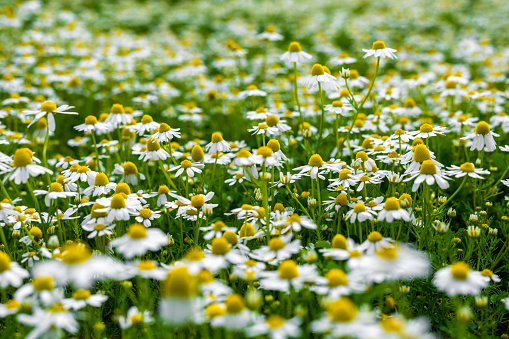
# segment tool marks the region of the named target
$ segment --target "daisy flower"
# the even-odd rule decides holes
[[[371,56],[379,57],[383,59],[387,57],[391,59],[397,59],[397,57],[394,53],[398,51],[396,50],[391,48],[387,48],[384,42],[385,41],[378,40],[373,43],[372,48],[373,49],[362,49],[362,51],[366,53],[363,57],[364,58]]]
[[[273,265],[277,265],[280,261],[291,258],[293,254],[298,253],[302,247],[300,244],[300,240],[296,240],[289,242],[290,239],[286,239],[285,237],[276,237],[269,240],[268,246],[264,246],[260,248],[253,251],[250,255],[253,258],[260,261],[267,262]]]
[[[48,130],[51,132],[55,132],[55,121],[54,114],[58,113],[63,114],[78,115],[78,112],[65,112],[69,109],[74,108],[73,106],[65,105],[60,106],[57,108],[56,104],[52,102],[47,101],[43,103],[42,102],[40,110],[36,111],[24,111],[25,114],[35,114],[34,118],[28,127],[32,125],[40,119],[45,116],[47,117]]]
[[[260,289],[280,291],[287,293],[290,291],[290,284],[295,290],[299,290],[304,286],[306,282],[314,282],[317,277],[315,265],[305,265],[299,266],[295,261],[288,259],[280,263],[277,271],[267,271],[262,274],[262,278],[260,281]]]
[[[185,172],[186,176],[189,178],[193,178],[196,172],[197,173],[201,173],[204,166],[203,164],[198,163],[194,163],[186,159],[186,160],[182,161],[180,165],[178,166],[173,167],[170,171],[177,171],[175,175],[175,177],[179,177],[181,174]]]
[[[168,245],[168,238],[164,232],[157,228],[147,228],[141,224],[135,223],[130,226],[127,233],[121,237],[113,240],[110,245],[118,250],[118,252],[122,254],[128,259],[138,256],[144,255],[148,251],[158,251],[163,246]]]
[[[25,184],[30,177],[36,177],[42,174],[52,174],[52,171],[44,167],[39,165],[33,164],[32,158],[33,154],[32,151],[26,148],[18,148],[15,152],[13,158],[12,168],[9,169],[8,172],[12,172],[8,175],[9,180],[14,181],[18,185],[22,183]]]
[[[123,105],[119,104],[113,104],[111,108],[110,113],[107,117],[104,122],[107,124],[112,124],[110,125],[116,126],[126,124],[130,122],[133,117],[132,111],[131,109],[131,113],[126,112],[126,110]]]
[[[390,238],[384,238],[378,231],[372,231],[368,236],[366,241],[359,245],[358,250],[365,252],[369,255],[374,255],[375,251],[380,250],[384,248],[392,248],[395,246],[393,245],[394,241]]]
[[[338,90],[337,79],[330,74],[323,66],[319,64],[315,64],[312,68],[310,76],[302,80],[304,84],[308,89],[312,93],[317,92],[320,88],[324,91]]]
[[[135,219],[138,223],[142,224],[146,227],[150,227],[151,225],[151,221],[152,221],[159,218],[161,212],[159,211],[153,211],[148,208],[144,208],[138,211],[139,215],[135,217]]]
[[[431,266],[427,254],[413,249],[407,245],[403,244],[396,244],[391,247],[381,247],[375,250],[374,255],[368,255],[349,260],[348,265],[351,269],[349,277],[354,281],[366,283],[379,283],[383,281],[402,280],[408,280],[425,277],[431,272]]]
[[[107,214],[103,216],[106,218],[106,223],[109,224],[116,220],[121,220],[128,221],[131,215],[136,215],[138,210],[139,203],[138,201],[134,201],[131,199],[126,199],[126,195],[122,193],[118,194],[114,194],[111,199],[107,198],[102,198],[96,201],[97,203],[103,206],[108,206],[102,209],[98,209],[95,211],[100,213],[103,212]]]
[[[246,306],[242,296],[235,294],[230,294],[226,299],[224,303],[226,305],[224,314],[214,317],[211,321],[211,325],[214,327],[218,327],[225,328],[231,330],[240,330],[251,324],[253,317],[250,311]]]
[[[121,315],[118,318],[119,324],[122,329],[127,329],[140,324],[149,324],[154,322],[154,320],[151,316],[151,312],[145,311],[141,314],[136,306],[132,306],[128,311],[125,317]]]
[[[78,125],[73,128],[77,130],[78,131],[82,131],[87,133],[89,132],[93,132],[93,131],[100,135],[105,133],[109,131],[110,127],[106,124],[103,122],[99,122],[95,116],[91,115],[90,115],[85,118],[85,122],[82,124]]]
[[[419,131],[410,132],[410,133],[413,137],[414,138],[427,138],[432,136],[441,135],[445,135],[445,133],[444,133],[447,129],[446,127],[434,126],[433,126],[429,124],[422,124]]]
[[[156,161],[161,160],[166,160],[171,155],[163,149],[162,149],[158,141],[155,138],[151,137],[147,141],[147,145],[141,149],[137,154],[139,154],[139,160],[145,160],[143,161],[154,160]]]
[[[202,231],[209,231],[202,237],[206,240],[210,240],[214,238],[218,238],[222,236],[224,231],[225,232],[234,232],[234,233],[238,230],[234,227],[228,227],[224,222],[219,220],[220,221],[216,221],[213,225],[199,228]]]
[[[44,190],[35,190],[33,191],[36,196],[43,195],[45,195],[44,201],[45,201],[46,206],[50,206],[52,200],[55,200],[61,198],[66,198],[74,196],[78,196],[78,192],[65,192],[62,185],[61,184],[57,182],[52,182],[49,187],[48,191]]]
[[[246,90],[239,93],[238,96],[239,98],[244,99],[248,98],[249,97],[264,97],[268,94],[265,91],[258,89],[258,87],[254,85],[249,85]]]
[[[432,160],[426,160],[422,162],[419,172],[413,172],[410,177],[403,181],[409,181],[414,180],[412,191],[415,192],[424,181],[428,185],[433,185],[436,183],[442,189],[446,189],[449,187],[449,183],[445,180],[450,180],[447,176],[437,171],[437,168],[435,164]]]
[[[485,179],[480,175],[489,175],[490,171],[482,169],[483,168],[475,168],[474,164],[470,163],[471,162],[466,162],[460,166],[452,165],[448,168],[447,175],[450,175],[459,178],[466,176],[477,179]]]
[[[272,25],[267,25],[264,32],[257,35],[258,38],[262,40],[275,41],[283,40],[283,36],[281,34],[277,33],[275,27]]]
[[[8,255],[4,252],[0,251],[0,287],[5,288],[9,286],[18,287],[21,285],[23,279],[28,277],[29,273],[25,269],[21,268],[19,264],[11,261]]]
[[[278,315],[271,315],[266,318],[262,317],[258,319],[253,326],[249,327],[246,331],[249,337],[253,337],[262,335],[266,335],[272,339],[278,339],[295,338],[300,336],[301,332],[300,325],[302,321],[300,317],[295,317],[291,319],[286,319]]]
[[[326,273],[324,277],[320,277],[317,281],[316,285],[309,288],[316,293],[321,295],[325,295],[329,296],[333,301],[345,295],[349,295],[353,293],[357,293],[364,292],[367,286],[359,282],[355,282],[348,279],[348,274],[341,270],[337,268],[333,268]]]
[[[500,136],[492,131],[491,133],[490,126],[484,121],[480,121],[474,129],[474,132],[460,139],[465,140],[473,139],[472,145],[470,150],[476,150],[481,151],[483,150],[487,152],[493,152],[496,148],[496,143],[493,136]]]
[[[28,334],[27,338],[38,338],[43,336],[54,337],[58,337],[61,333],[61,329],[76,335],[79,325],[75,318],[74,314],[69,312],[59,301],[46,310],[45,311],[36,306],[32,314],[19,314],[16,319],[21,323],[35,328]]]
[[[152,135],[152,138],[159,142],[167,142],[174,138],[181,138],[180,129],[181,128],[174,128],[172,129],[169,125],[165,123],[161,123],[158,128],[156,132]]]
[[[157,192],[157,206],[159,207],[165,205],[167,202],[168,196],[170,192],[170,190],[167,185],[160,185]]]
[[[281,226],[282,228],[281,233],[285,233],[291,229],[294,231],[299,232],[301,231],[302,227],[309,229],[316,229],[317,225],[311,219],[306,216],[300,216],[296,213],[289,211],[291,212],[284,212],[281,217],[281,221],[275,223],[275,226]]]
[[[280,56],[280,60],[287,63],[294,63],[299,64],[304,63],[309,60],[312,59],[311,55],[303,51],[299,43],[297,42],[291,42],[288,48],[288,51],[284,53]]]
[[[375,318],[369,314],[364,312],[360,312],[354,302],[349,297],[340,297],[340,298],[330,303],[326,307],[326,312],[324,316],[319,319],[312,322],[310,326],[312,332],[323,333],[328,332],[335,338],[343,337],[366,338],[374,337],[376,326]]]
[[[308,164],[308,165],[301,166],[293,169],[296,171],[300,171],[299,174],[306,174],[304,173],[310,172],[309,174],[312,179],[317,179],[318,174],[319,170],[323,168],[324,164],[323,160],[319,154],[313,154],[310,158]]]
[[[111,225],[107,226],[103,224],[95,224],[95,225],[91,223],[83,223],[82,227],[85,231],[90,232],[88,236],[89,239],[96,237],[96,236],[99,237],[107,235],[112,235],[112,231],[115,226],[116,225]]]
[[[122,175],[120,182],[125,182],[134,185],[138,185],[138,179],[145,180],[145,175],[139,172],[137,166],[129,161],[120,165],[115,163],[115,169],[113,170],[113,174],[117,174]]]
[[[214,154],[218,152],[226,152],[230,150],[230,145],[225,141],[220,133],[213,133],[211,138],[211,142],[210,143],[206,145],[206,151],[210,154]]]
[[[366,207],[364,203],[360,202],[359,202],[354,205],[354,207],[347,212],[345,219],[351,223],[355,223],[358,219],[359,222],[363,222],[367,220],[373,220],[375,215],[377,214],[377,212],[368,207]]]
[[[345,104],[341,101],[337,100],[332,102],[332,104],[326,105],[323,110],[327,111],[332,112],[339,115],[346,116],[349,111],[353,110],[353,106],[352,108],[350,104]]]
[[[480,272],[471,270],[468,264],[464,262],[456,262],[456,263],[441,269],[436,272],[433,279],[433,283],[438,290],[445,292],[451,297],[458,295],[479,295],[484,288],[490,283]]]
[[[67,309],[71,309],[75,311],[79,310],[89,305],[95,307],[101,307],[104,302],[108,299],[108,296],[101,294],[93,294],[88,290],[83,289],[79,289],[72,293],[72,298],[67,298],[62,300],[62,305]]]
[[[94,173],[95,175],[89,177],[89,182],[90,186],[86,188],[83,192],[85,195],[100,196],[108,193],[116,188],[117,184],[115,183],[111,183],[105,173],[100,173]]]
[[[404,221],[409,222],[410,220],[410,215],[406,210],[401,208],[400,204],[398,199],[393,197],[389,197],[385,202],[382,210],[378,213],[377,220],[382,221],[386,220],[389,224],[395,220],[399,220],[403,219]]]

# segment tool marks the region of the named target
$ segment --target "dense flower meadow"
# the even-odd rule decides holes
[[[5,338],[321,338],[401,339],[420,338],[509,338],[509,196],[509,114],[509,3],[501,1],[321,1],[105,1],[30,1],[18,1],[0,8],[0,337]]]

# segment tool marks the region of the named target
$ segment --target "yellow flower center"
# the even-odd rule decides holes
[[[275,329],[280,328],[286,323],[286,319],[278,315],[271,315],[266,319],[266,323],[270,329]]]
[[[131,192],[129,185],[126,183],[120,183],[116,186],[115,190],[115,194],[124,194],[127,196],[132,193]]]
[[[168,273],[166,277],[162,283],[162,295],[169,297],[181,297],[188,298],[196,295],[197,291],[196,281],[193,277],[189,272],[186,267],[177,267]]]
[[[123,105],[119,104],[113,104],[111,110],[111,114],[125,114],[125,111]]]
[[[485,270],[481,271],[481,274],[482,276],[491,277],[493,276],[493,272],[492,271],[488,269],[483,269]]]
[[[344,206],[346,206],[348,203],[348,199],[346,194],[339,194],[335,199],[334,201],[335,205]]]
[[[204,197],[201,195],[196,195],[191,197],[191,205],[197,209],[199,209],[204,206],[205,202]]]
[[[323,160],[319,154],[314,154],[310,157],[308,165],[314,167],[322,167],[324,163]]]
[[[302,50],[300,44],[297,42],[291,42],[289,46],[288,51],[292,53],[301,52]]]
[[[458,262],[451,265],[451,274],[454,279],[459,280],[467,280],[470,269],[467,263],[463,262]]]
[[[245,308],[245,305],[243,299],[240,295],[236,294],[230,294],[225,301],[226,308],[226,312],[230,314],[238,314],[242,312]]]
[[[64,247],[62,254],[62,260],[65,264],[70,265],[76,265],[81,264],[87,261],[91,258],[92,254],[91,250],[83,243],[73,243]]]
[[[354,207],[353,211],[357,214],[362,212],[366,212],[366,208],[364,203],[359,203],[361,202],[357,203],[356,204]]]
[[[399,202],[398,199],[394,198],[395,197],[391,197],[386,200],[384,208],[386,210],[399,210],[401,207]]]
[[[312,68],[311,73],[312,76],[316,76],[323,75],[325,72],[323,66],[319,64],[314,64]]]
[[[205,257],[204,253],[200,248],[196,247],[192,247],[186,254],[184,257],[187,261],[191,261],[196,262],[201,261]]]
[[[94,180],[94,185],[97,186],[105,186],[109,184],[109,180],[108,178],[103,172],[97,174]]]
[[[333,268],[325,276],[328,282],[328,286],[332,288],[334,288],[340,286],[344,286],[348,285],[348,281],[346,273],[339,269],[335,268]]]
[[[256,152],[257,155],[261,155],[263,158],[267,158],[272,156],[273,154],[273,152],[271,148],[266,146],[261,146],[263,147],[258,148]]]
[[[139,215],[144,219],[149,219],[152,215],[152,211],[148,208],[144,208],[139,211]]]
[[[396,318],[385,318],[380,321],[380,324],[383,330],[386,332],[401,333],[404,327],[404,323],[402,319]]]
[[[431,158],[429,151],[425,145],[421,144],[420,144],[416,146],[415,146],[413,152],[414,150],[413,160],[417,162],[422,163],[425,161],[430,160]]]
[[[9,271],[11,267],[11,261],[8,255],[4,252],[1,252],[0,250],[0,274],[4,272]]]
[[[106,207],[102,205],[97,203],[94,203],[94,204],[91,211],[90,216],[95,219],[98,218],[102,218],[107,216],[107,212],[98,212],[95,210],[103,209]]]
[[[271,127],[276,126],[279,122],[279,118],[276,116],[274,115],[270,115],[266,117],[265,121],[267,124],[267,125]]]
[[[125,176],[126,175],[136,175],[138,174],[138,170],[136,165],[134,163],[130,162],[126,162],[123,166]]]
[[[113,209],[121,209],[126,207],[125,199],[122,193],[119,194],[115,194],[112,199],[110,203],[110,207]]]
[[[301,220],[300,216],[295,213],[291,215],[286,219],[287,224],[288,223],[300,223],[301,221]]]
[[[5,305],[6,309],[11,310],[13,310],[21,308],[21,304],[16,300],[15,299],[11,299],[5,303]]]
[[[99,231],[101,231],[105,229],[107,227],[103,224],[97,224],[94,226],[94,230]]]
[[[285,247],[285,243],[278,237],[279,238],[274,238],[270,240],[268,246],[270,250],[276,252],[284,248]]]
[[[432,175],[437,174],[437,171],[435,163],[431,160],[425,160],[421,165],[420,169],[420,173],[423,174],[428,175]]]
[[[142,124],[146,124],[151,123],[153,122],[153,118],[149,115],[144,115],[141,120]]]
[[[23,148],[16,150],[14,155],[13,158],[13,166],[16,167],[25,167],[28,165],[33,163],[32,160],[32,155],[27,149]]]
[[[345,297],[341,297],[341,298],[331,303],[328,307],[327,312],[329,316],[334,322],[339,323],[349,323],[353,321],[357,316],[357,307],[350,299]]]
[[[433,132],[433,126],[429,124],[423,124],[422,126],[421,124],[420,131],[422,133],[429,133]]]
[[[240,238],[249,237],[253,237],[255,234],[256,236],[256,231],[253,226],[249,223],[244,223],[246,224],[243,224],[240,230]]]
[[[229,231],[225,231],[223,235],[223,238],[227,240],[229,244],[234,246],[235,245],[238,243],[238,239],[237,235],[233,232]]]
[[[349,178],[351,176],[352,172],[350,170],[346,169],[342,170],[341,170],[339,174],[339,179],[341,180],[345,180]]]
[[[53,278],[49,275],[39,275],[32,280],[32,285],[35,290],[39,292],[44,291],[52,291],[54,288],[54,282]]]
[[[188,160],[185,160],[181,162],[181,168],[187,169],[192,167],[192,162]]]
[[[415,100],[411,98],[407,98],[404,103],[404,107],[407,108],[412,108],[416,106],[416,104]]]
[[[372,231],[368,236],[368,241],[375,243],[380,241],[383,239],[382,234],[376,231]]]
[[[151,137],[147,140],[147,151],[151,152],[159,150],[161,148],[159,142],[157,142],[157,140]]]
[[[226,310],[225,308],[220,306],[217,304],[212,304],[206,307],[206,316],[210,319],[212,319],[216,317],[221,316],[225,314]]]
[[[211,139],[212,143],[218,143],[222,141],[223,141],[223,137],[222,136],[220,133],[213,133]]]
[[[167,124],[165,123],[161,123],[159,127],[159,132],[162,133],[167,132],[171,130],[171,127]]]
[[[94,125],[98,123],[96,122],[98,122],[96,117],[91,115],[90,115],[85,118],[85,124],[88,125]]]
[[[154,262],[150,260],[141,260],[137,266],[137,268],[141,271],[149,271],[153,270],[157,267],[155,263],[154,265]]]
[[[160,195],[164,194],[168,194],[170,192],[169,188],[165,185],[160,185],[162,186],[159,186],[158,190],[158,194]]]
[[[52,102],[46,101],[41,106],[41,112],[45,112],[50,113],[54,112],[57,108],[56,104]]]
[[[381,258],[387,260],[394,260],[398,258],[398,254],[399,250],[398,250],[397,246],[394,246],[390,248],[388,247],[384,247],[380,248],[375,251],[376,255],[377,255]]]
[[[88,290],[82,289],[78,289],[77,291],[72,294],[72,298],[76,300],[86,300],[90,298],[91,294],[92,293]]]
[[[468,162],[466,162],[460,166],[460,170],[463,172],[471,173],[475,171],[475,168],[472,163]]]
[[[336,234],[333,238],[331,244],[332,248],[335,249],[341,249],[346,250],[348,249],[347,240],[344,236],[340,234]]]
[[[212,254],[222,256],[226,255],[230,250],[230,246],[229,242],[225,239],[221,237],[221,238],[214,238],[211,244],[211,250]]]
[[[142,239],[146,238],[147,234],[147,228],[139,223],[135,223],[130,226],[128,232],[127,231],[129,238],[136,240],[138,239]]]
[[[451,80],[447,81],[446,80],[445,88],[448,89],[455,89],[457,87],[457,83],[453,81],[449,81]]]
[[[338,100],[339,101],[333,101],[332,106],[335,107],[343,107],[343,102]]]
[[[278,269],[280,279],[288,280],[292,280],[298,277],[299,277],[298,267],[296,262],[292,260],[284,260],[280,265]]]
[[[486,134],[490,133],[490,126],[484,121],[480,121],[475,128],[474,131],[477,134],[484,135],[488,135]]]
[[[385,49],[386,47],[384,41],[378,40],[374,42],[372,46],[372,49],[376,50],[381,49]]]

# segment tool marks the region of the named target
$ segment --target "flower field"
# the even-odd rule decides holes
[[[358,0],[344,2],[320,0],[172,1],[31,1],[6,3],[0,9],[0,338],[350,338],[373,339],[448,338],[509,338],[509,68],[509,3],[497,0],[476,1]]]

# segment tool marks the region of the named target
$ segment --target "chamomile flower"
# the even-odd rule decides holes
[[[105,174],[101,172],[102,173],[95,173],[95,175],[89,177],[89,182],[90,186],[85,189],[84,192],[85,195],[100,196],[108,193],[116,188],[117,184],[115,183],[111,183],[108,178]]]
[[[54,183],[51,183],[48,190],[34,190],[34,193],[36,196],[41,195],[45,195],[44,199],[46,206],[50,206],[50,205],[53,199],[54,200],[76,196],[79,194],[76,192],[68,192],[64,191],[63,187],[60,183],[56,182],[52,182]]]
[[[142,224],[146,227],[150,227],[151,226],[151,222],[160,217],[160,212],[158,211],[153,211],[146,207],[144,208],[139,210],[138,213],[139,215],[135,217],[135,219],[138,223]]]
[[[312,57],[311,55],[303,51],[299,43],[297,42],[292,42],[289,46],[287,52],[280,56],[280,60],[285,62],[288,63],[294,63],[299,64],[304,63],[313,58]]]
[[[277,271],[268,271],[264,272],[260,281],[260,288],[266,290],[274,290],[288,293],[290,290],[290,284],[295,290],[299,290],[304,286],[305,282],[312,282],[317,278],[316,270],[314,265],[305,265],[299,266],[294,260],[289,259],[283,261],[280,263]]]
[[[175,175],[175,177],[179,177],[181,174],[185,172],[186,176],[189,178],[193,178],[196,172],[197,173],[201,173],[204,166],[203,164],[198,163],[194,163],[188,160],[183,160],[179,166],[177,166],[173,167],[170,171],[177,171]]]
[[[433,126],[429,124],[424,124],[420,127],[419,131],[410,132],[410,133],[413,137],[414,138],[426,138],[438,135],[444,135],[447,128],[438,126]]]
[[[362,51],[366,53],[363,57],[364,58],[371,56],[379,57],[383,59],[387,57],[391,59],[397,59],[397,56],[393,53],[397,52],[396,50],[391,48],[387,48],[384,42],[385,41],[378,40],[373,43],[372,48],[373,49],[362,49]]]
[[[490,127],[486,122],[480,121],[474,129],[474,132],[461,139],[466,140],[473,139],[473,141],[470,150],[476,150],[480,151],[493,152],[496,148],[496,143],[493,136],[500,136],[493,132],[491,132]]]
[[[112,235],[112,230],[114,229],[115,225],[111,225],[107,226],[103,224],[99,224],[85,223],[81,226],[85,231],[90,232],[87,237],[90,239],[90,238],[99,237],[107,235]]]
[[[33,155],[32,151],[26,148],[18,148],[15,152],[13,158],[12,168],[7,171],[11,173],[8,176],[9,180],[14,181],[18,185],[22,183],[25,184],[30,177],[36,177],[43,174],[52,174],[52,171],[42,166],[34,164],[32,160]]]
[[[261,335],[268,335],[272,339],[278,339],[295,338],[301,336],[301,331],[300,326],[302,319],[298,317],[295,317],[291,319],[286,319],[278,315],[271,315],[266,318],[262,317],[256,321],[254,325],[247,329],[248,336],[253,337]]]
[[[24,111],[25,114],[35,114],[34,118],[28,127],[29,127],[35,123],[40,119],[45,116],[47,117],[47,127],[50,132],[55,132],[55,121],[54,114],[63,114],[78,115],[78,112],[66,112],[74,106],[64,105],[60,106],[57,108],[56,104],[52,102],[47,101],[42,104],[40,110],[34,111]]]
[[[393,197],[389,197],[385,202],[382,210],[378,213],[377,220],[380,221],[386,220],[389,224],[395,220],[403,220],[409,223],[410,219],[410,216],[408,212],[400,206],[399,200]]]
[[[345,219],[351,223],[355,223],[356,221],[363,222],[369,220],[373,220],[377,213],[377,212],[368,207],[363,203],[361,202],[357,202],[347,213]]]
[[[437,288],[438,290],[446,292],[448,296],[452,297],[458,295],[479,295],[481,292],[489,283],[481,273],[477,271],[471,270],[468,264],[464,262],[457,262],[439,270],[434,274],[433,283]]]
[[[144,324],[149,324],[155,321],[151,316],[151,312],[145,311],[141,314],[136,306],[132,306],[128,311],[126,317],[122,316],[122,315],[118,317],[119,324],[122,329],[127,329],[137,325]]]
[[[0,251],[0,287],[5,288],[9,286],[19,287],[21,284],[23,279],[28,277],[29,273],[24,269],[16,262],[12,262],[7,253]]]
[[[480,175],[489,175],[490,171],[482,169],[483,168],[475,168],[474,164],[470,163],[471,162],[466,162],[460,166],[452,165],[448,168],[447,173],[447,175],[453,176],[457,178],[460,178],[466,176],[477,179],[485,179]]]
[[[37,338],[45,336],[55,337],[60,335],[62,329],[72,334],[76,334],[78,330],[79,326],[73,313],[69,312],[60,302],[57,302],[46,310],[36,307],[32,313],[33,314],[18,314],[17,320],[21,323],[35,328],[28,334],[27,338]]]
[[[220,133],[213,133],[212,136],[211,141],[210,143],[206,145],[206,149],[209,154],[214,154],[218,152],[226,152],[230,150],[230,145],[225,141]]]
[[[122,254],[128,259],[132,258],[136,256],[143,255],[149,251],[158,251],[163,246],[167,245],[168,241],[166,234],[157,228],[148,228],[138,223],[132,224],[126,234],[119,238],[115,239],[111,242],[111,246],[117,249],[118,252]]]
[[[166,160],[171,155],[167,151],[162,148],[157,140],[151,137],[147,141],[147,145],[141,149],[137,154],[139,154],[139,160],[145,160],[143,161],[154,160],[156,161],[161,160]]]
[[[293,254],[298,253],[302,247],[300,244],[300,240],[295,240],[291,242],[285,237],[274,237],[269,241],[268,245],[255,250],[249,255],[255,259],[260,261],[267,262],[272,265],[277,265],[280,261],[291,258]]]
[[[76,311],[81,309],[89,305],[95,307],[100,307],[108,298],[108,296],[101,294],[93,294],[88,290],[83,289],[79,289],[72,293],[72,298],[67,298],[62,300],[62,304],[66,309],[70,309]]]
[[[157,129],[157,130],[151,137],[155,140],[159,142],[168,142],[172,140],[174,138],[181,138],[180,128],[171,128],[168,124],[164,123],[161,123]]]
[[[442,189],[446,189],[449,187],[449,183],[446,181],[450,179],[445,175],[437,170],[435,163],[431,160],[426,160],[422,162],[419,172],[413,172],[410,177],[403,181],[414,181],[412,188],[412,191],[415,192],[423,182],[430,186],[436,184]]]
[[[337,79],[330,74],[323,66],[319,64],[315,64],[312,68],[310,76],[305,79],[304,84],[310,92],[317,92],[320,88],[325,91],[338,90]]]
[[[231,227],[227,226],[224,222],[219,220],[210,226],[202,227],[199,229],[202,231],[207,231],[205,235],[202,237],[206,240],[210,240],[214,238],[218,238],[222,236],[224,232],[234,232],[234,233],[238,230],[234,227]]]

